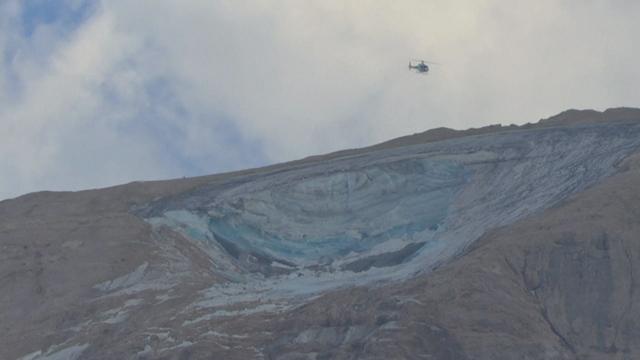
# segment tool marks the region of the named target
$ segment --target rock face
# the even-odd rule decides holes
[[[570,111],[532,125],[474,129],[462,132],[442,128],[362,149],[346,151],[248,171],[181,180],[129,184],[111,188],[70,193],[38,193],[0,202],[0,358],[5,359],[357,359],[515,359],[640,359],[640,304],[637,300],[640,250],[640,109],[613,109],[604,112]]]

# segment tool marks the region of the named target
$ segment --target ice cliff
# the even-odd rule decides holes
[[[549,207],[616,171],[617,164],[640,146],[640,127],[635,124],[586,125],[569,127],[508,131],[348,155],[294,166],[253,176],[235,177],[173,197],[159,199],[134,211],[156,227],[167,227],[202,245],[219,273],[231,281],[251,284],[268,283],[272,289],[282,288],[294,293],[387,279],[400,279],[429,271],[458,254],[489,229],[509,224],[525,216]]]

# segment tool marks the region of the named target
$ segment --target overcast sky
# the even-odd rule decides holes
[[[472,0],[334,1],[96,0],[0,0],[0,199],[38,190],[73,190],[111,185],[130,181],[199,175],[263,165],[346,148],[354,148],[443,125],[460,129],[498,123],[508,124],[532,122],[570,108],[604,109],[619,106],[640,106],[638,46],[640,2],[628,0],[540,1]],[[441,63],[425,76],[410,72],[406,65],[411,58],[422,58]]]

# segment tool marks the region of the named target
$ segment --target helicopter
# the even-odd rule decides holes
[[[423,73],[425,74],[429,72],[429,66],[426,64],[436,64],[438,63],[429,62],[422,60],[411,60],[408,66],[409,70],[414,69],[415,69],[417,73]]]

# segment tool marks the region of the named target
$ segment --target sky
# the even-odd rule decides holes
[[[627,0],[546,0],[534,1],[460,0],[349,1],[345,0],[268,1],[196,0],[0,0],[0,200],[39,190],[76,190],[108,186],[131,181],[194,176],[254,167],[342,149],[359,147],[441,126],[463,129],[488,125],[534,122],[570,108],[602,110],[620,106],[640,107],[637,35],[640,31],[640,2]],[[437,62],[426,76],[407,70],[408,60],[416,58]]]

